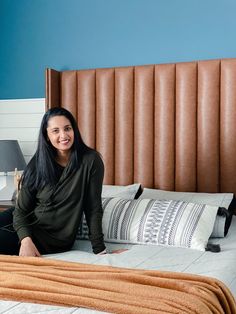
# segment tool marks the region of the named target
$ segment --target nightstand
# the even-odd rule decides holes
[[[4,200],[6,201],[0,201],[0,212],[15,205],[14,201],[8,200]]]

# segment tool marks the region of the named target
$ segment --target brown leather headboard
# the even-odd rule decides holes
[[[109,184],[124,185],[139,182],[146,187],[153,187],[165,190],[211,192],[236,192],[236,59],[215,60],[181,63],[94,69],[86,70],[58,71],[51,69],[46,69],[46,101],[47,107],[61,106],[70,110],[77,119],[81,133],[86,143],[95,148],[102,154],[105,164],[105,178],[104,183]]]

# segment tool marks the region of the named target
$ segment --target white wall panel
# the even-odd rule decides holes
[[[42,109],[44,112],[45,106],[45,101],[44,97],[39,99],[18,99],[0,100],[0,113],[3,114],[19,114],[42,113]]]
[[[36,138],[37,140],[39,129],[38,127],[32,128],[14,128],[16,127],[10,128],[1,128],[1,125],[0,128],[0,139],[15,139],[19,141],[35,141]]]
[[[33,113],[28,113],[30,114],[24,113],[15,113],[17,114],[11,113],[13,114],[0,114],[0,124],[1,128],[27,128],[31,128],[40,125],[42,114],[40,113],[35,114]]]
[[[22,99],[0,100],[0,140],[9,139],[17,139],[24,155],[26,162],[28,162],[34,153],[36,149],[37,145],[37,141],[39,129],[42,117],[45,112],[45,99]]]

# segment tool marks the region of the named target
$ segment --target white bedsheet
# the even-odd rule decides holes
[[[177,248],[169,248],[158,246],[130,245],[107,243],[107,247],[109,251],[121,248],[127,248],[128,250],[120,254],[94,255],[91,250],[90,241],[80,241],[74,245],[74,249],[68,252],[57,254],[47,255],[46,258],[53,258],[70,261],[74,261],[84,263],[134,268],[163,270],[190,273],[213,277],[219,279],[227,285],[236,299],[236,218],[234,215],[227,237],[219,239],[212,239],[212,242],[220,244],[221,248],[221,253],[203,252],[195,250]],[[105,313],[101,312],[79,308],[73,308],[25,303],[9,301],[0,301],[0,313],[11,314],[25,314],[29,313],[52,314],[50,313],[61,314],[70,314]]]

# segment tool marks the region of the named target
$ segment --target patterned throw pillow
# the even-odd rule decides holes
[[[142,193],[139,198],[149,199],[170,200],[177,200],[194,203],[211,205],[215,206],[222,207],[229,209],[229,211],[222,215],[217,215],[212,233],[210,237],[213,238],[224,237],[227,233],[230,226],[232,216],[229,208],[232,203],[234,197],[233,193],[211,193],[189,192],[181,192],[167,191],[156,189],[144,188]]]
[[[103,198],[103,207],[104,211],[103,218],[103,229],[105,241],[110,242],[159,245],[172,246],[196,249],[204,251],[213,228],[218,209],[218,207],[214,206],[177,201],[158,200],[146,199],[130,200],[118,198]],[[86,227],[84,225],[82,231],[85,231]]]

